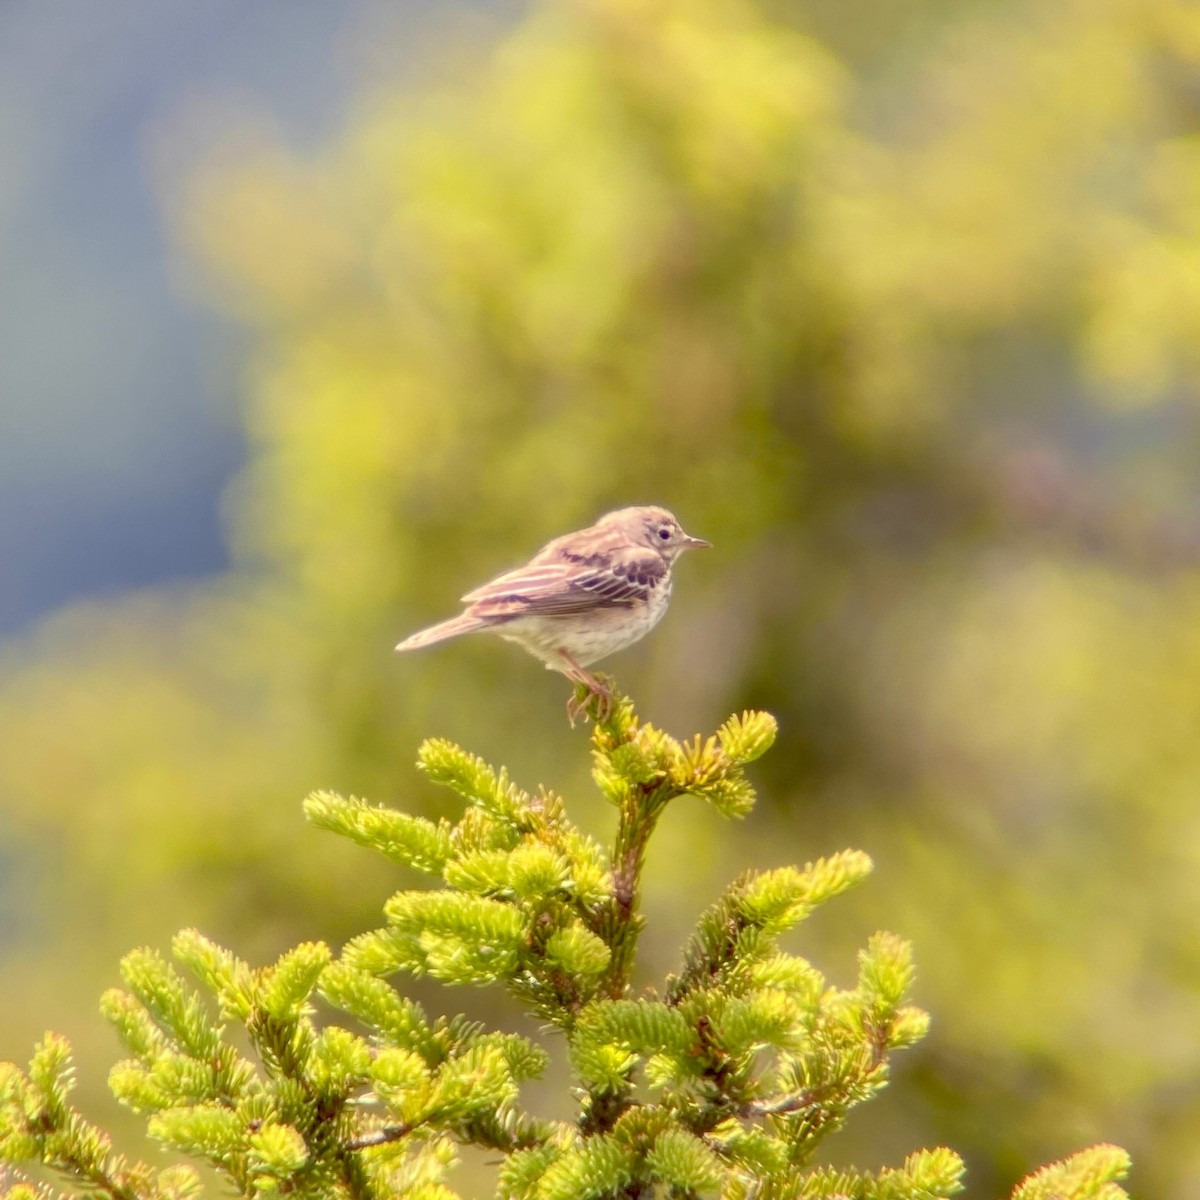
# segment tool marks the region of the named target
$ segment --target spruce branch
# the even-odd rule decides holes
[[[706,799],[726,815],[743,816],[751,810],[755,795],[741,768],[765,751],[775,736],[775,721],[767,714],[747,713],[726,723],[719,734],[702,741],[700,735],[683,744],[651,725],[640,723],[628,698],[618,697],[606,719],[596,721],[593,733],[593,776],[600,790],[618,809],[618,822],[612,853],[613,897],[602,915],[599,931],[613,952],[604,980],[605,993],[615,999],[625,995],[643,921],[637,909],[646,847],[667,804],[683,795],[696,795]]]
[[[304,805],[310,821],[433,878],[437,886],[397,891],[384,905],[385,924],[351,940],[337,957],[321,942],[302,943],[266,967],[253,967],[193,929],[176,935],[169,959],[146,947],[121,962],[122,987],[105,993],[100,1007],[128,1052],[110,1074],[110,1087],[164,1148],[215,1168],[236,1193],[257,1200],[275,1194],[326,1200],[457,1200],[446,1181],[460,1145],[497,1153],[499,1200],[702,1200],[943,1200],[961,1189],[962,1161],[945,1147],[916,1152],[900,1166],[872,1173],[815,1166],[823,1142],[887,1083],[891,1055],[923,1037],[929,1018],[908,1002],[914,971],[910,945],[891,933],[876,933],[860,953],[853,985],[841,988],[779,941],[817,908],[868,877],[871,859],[851,849],[796,867],[746,872],[699,919],[677,970],[658,990],[633,995],[630,981],[643,920],[640,903],[646,848],[668,803],[692,795],[732,818],[750,812],[756,796],[745,770],[776,736],[771,717],[749,712],[730,718],[714,735],[681,741],[638,719],[630,700],[613,692],[592,714],[592,779],[617,812],[608,850],[573,826],[558,795],[523,789],[477,756],[440,738],[423,743],[418,763],[430,780],[453,791],[464,806],[460,819],[432,822],[324,790]],[[72,1067],[66,1042],[49,1034],[25,1071],[0,1064],[0,1161],[15,1179],[0,1200],[38,1200],[31,1171],[49,1168],[80,1192],[120,1200],[195,1200],[201,1179],[189,1165],[155,1170],[114,1153],[106,1134],[69,1106]],[[450,986],[503,986],[562,1039],[578,1088],[574,1120],[541,1120],[521,1108],[521,1087],[548,1066],[544,1047],[459,1016],[431,1018],[389,976],[428,975]],[[1119,1200],[1128,1160],[1121,1151],[1103,1145],[1043,1169],[1024,1182],[1013,1200]]]
[[[408,1136],[412,1133],[416,1126],[404,1124],[397,1124],[384,1126],[376,1130],[353,1137],[344,1143],[344,1148],[349,1151],[355,1151],[396,1142]]]

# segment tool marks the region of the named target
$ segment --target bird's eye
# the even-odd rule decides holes
[[[670,528],[663,526],[658,531],[658,536],[661,540],[665,541],[670,539],[671,535]]]

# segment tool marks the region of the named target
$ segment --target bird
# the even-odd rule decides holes
[[[400,652],[414,650],[474,631],[489,631],[524,648],[548,667],[585,686],[589,695],[567,703],[572,724],[592,695],[598,699],[598,720],[607,719],[615,700],[613,692],[586,668],[645,636],[665,614],[671,592],[673,565],[687,549],[711,547],[711,542],[686,534],[674,514],[659,506],[634,506],[607,513],[589,527],[552,539],[524,565],[502,574],[462,596],[463,613],[412,634],[394,648]]]

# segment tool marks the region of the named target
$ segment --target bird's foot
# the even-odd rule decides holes
[[[567,713],[570,724],[574,727],[578,719],[590,717],[597,723],[603,723],[611,717],[615,707],[617,697],[614,689],[608,680],[589,675],[587,679],[577,679],[574,693],[567,701]]]
[[[575,694],[567,701],[567,715],[572,728],[580,717],[590,717],[599,724],[608,720],[616,705],[616,693],[614,684],[610,677],[594,675],[581,665],[564,648],[558,651],[563,664],[559,669],[576,685]]]

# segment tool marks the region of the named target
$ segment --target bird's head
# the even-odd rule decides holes
[[[609,525],[635,542],[656,549],[668,562],[672,562],[686,549],[711,547],[711,542],[686,534],[675,516],[666,509],[655,506],[641,506],[623,509],[606,515],[600,523]]]

